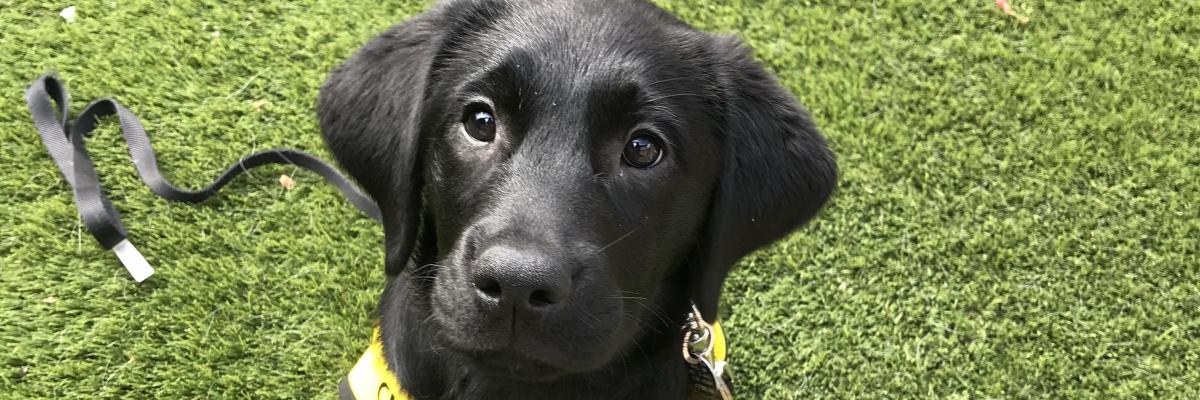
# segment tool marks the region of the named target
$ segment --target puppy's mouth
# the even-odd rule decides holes
[[[526,382],[539,383],[550,382],[570,372],[534,359],[516,351],[506,349],[501,351],[468,354],[467,357],[475,369],[481,373],[492,377]]]
[[[571,328],[577,321],[573,318],[562,318],[549,325],[532,326],[524,324],[514,324],[510,321],[491,321],[496,323],[479,325],[477,320],[470,318],[465,320],[477,323],[461,324],[464,312],[448,315],[443,312],[435,312],[436,317],[431,320],[438,332],[437,339],[443,347],[466,360],[471,368],[482,374],[495,378],[526,382],[549,382],[568,375],[590,371],[600,367],[611,358],[613,346],[615,330],[605,329],[582,329],[578,326]],[[614,326],[622,324],[620,318],[605,324],[610,313],[593,310],[585,314],[605,325]],[[571,330],[572,334],[566,337],[547,333]],[[444,306],[438,306],[434,310],[442,310]]]
[[[478,372],[491,377],[525,382],[538,383],[550,382],[568,374],[585,372],[595,367],[596,361],[590,359],[597,355],[589,351],[587,355],[579,354],[569,357],[552,349],[560,348],[554,341],[518,333],[508,335],[506,339],[491,337],[495,340],[482,340],[481,336],[471,341],[464,341],[454,333],[460,331],[444,329],[438,337],[447,350],[456,353],[468,361],[469,365]],[[547,359],[547,352],[554,355]]]

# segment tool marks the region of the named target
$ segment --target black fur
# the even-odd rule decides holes
[[[379,308],[386,355],[408,391],[417,399],[684,399],[687,379],[679,352],[679,329],[693,300],[710,320],[716,317],[720,288],[731,266],[741,257],[780,238],[810,219],[833,193],[836,177],[834,158],[806,112],[750,55],[737,39],[699,32],[648,2],[627,0],[447,1],[372,40],[332,74],[321,93],[318,111],[325,138],[335,157],[379,203],[384,216],[389,282]],[[622,162],[621,153],[633,130],[660,136],[665,148],[661,163],[641,170]],[[464,108],[489,105],[498,123],[495,141],[477,142],[463,132]],[[500,282],[529,285],[503,286],[489,298],[487,284],[494,276]]]

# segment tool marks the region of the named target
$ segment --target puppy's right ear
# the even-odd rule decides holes
[[[430,11],[394,27],[372,40],[333,72],[321,89],[317,110],[325,141],[335,158],[371,197],[378,203],[384,224],[387,274],[394,275],[406,266],[415,241],[419,217],[421,184],[420,124],[430,66],[441,40],[436,16]]]

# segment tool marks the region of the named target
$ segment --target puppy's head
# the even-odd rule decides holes
[[[830,195],[836,178],[833,157],[803,108],[733,39],[700,33],[646,2],[566,1],[456,1],[444,3],[373,40],[333,73],[320,95],[319,114],[325,138],[335,156],[380,205],[384,214],[388,271],[404,289],[390,292],[429,312],[423,329],[483,370],[518,379],[544,379],[601,368],[653,331],[672,336],[690,299],[710,318],[715,317],[721,285],[731,265],[744,255],[783,236],[813,216]]]

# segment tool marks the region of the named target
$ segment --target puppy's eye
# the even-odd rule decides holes
[[[495,139],[496,129],[496,121],[491,109],[484,105],[475,105],[466,108],[462,119],[462,123],[466,133],[474,139],[483,142],[490,142]]]
[[[634,135],[627,143],[624,148],[622,155],[623,160],[629,165],[634,167],[643,169],[652,167],[658,163],[662,157],[662,146],[658,138],[650,134],[639,132]]]

